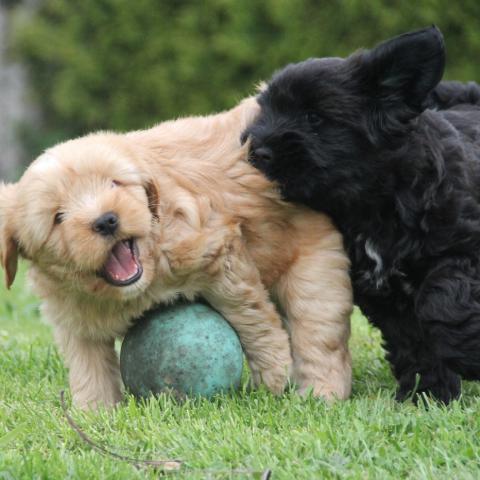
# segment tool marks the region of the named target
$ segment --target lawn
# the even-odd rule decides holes
[[[164,475],[176,479],[237,478],[261,478],[261,471],[270,467],[273,479],[366,478],[456,478],[480,478],[480,388],[472,383],[464,384],[464,397],[447,408],[432,405],[428,408],[396,403],[393,399],[395,384],[383,356],[378,332],[371,329],[359,313],[354,314],[351,344],[354,364],[353,394],[349,401],[330,406],[312,398],[301,399],[291,392],[278,399],[264,391],[250,392],[244,389],[237,394],[218,397],[212,401],[198,400],[179,403],[172,398],[162,397],[141,404],[128,397],[117,410],[86,414],[71,408],[70,413],[86,434],[98,443],[119,453],[139,458],[175,458],[185,461],[180,471]],[[28,290],[23,267],[18,280],[10,293],[0,286],[0,479],[41,478],[49,479],[80,478],[144,479],[160,477],[160,473],[151,468],[140,469],[114,458],[103,456],[87,445],[69,425],[63,415],[58,393],[68,385],[66,371],[53,344],[50,328],[41,322],[38,311],[38,301]]]

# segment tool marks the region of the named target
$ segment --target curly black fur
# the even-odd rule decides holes
[[[369,51],[360,51],[347,58],[312,59],[288,66],[276,74],[259,97],[262,112],[245,134],[251,141],[251,162],[278,184],[285,198],[328,213],[341,231],[350,257],[355,300],[369,320],[381,329],[388,357],[399,384],[398,399],[408,398],[416,388],[446,403],[460,395],[460,378],[480,379],[480,105],[480,90],[477,84],[441,83],[445,59],[443,37],[438,29],[432,27],[394,38]]]
[[[469,82],[465,84],[457,81],[443,81],[434,89],[431,95],[430,108],[448,109],[464,103],[464,107],[470,105],[476,105],[480,106],[480,86],[475,82]]]

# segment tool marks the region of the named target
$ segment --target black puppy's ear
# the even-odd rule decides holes
[[[404,124],[422,112],[428,104],[430,92],[437,86],[443,75],[445,63],[445,48],[442,34],[436,26],[404,34],[380,44],[371,50],[363,53],[360,57],[359,65],[363,86],[370,99],[371,113],[368,126],[372,140],[377,141],[381,138],[388,138],[402,130]]]
[[[427,96],[436,86],[440,81],[443,75],[445,63],[445,47],[443,37],[438,27],[433,26],[429,28],[404,34],[382,43],[367,53],[365,60],[365,64],[369,71],[369,75],[375,84],[378,94],[383,100],[398,101],[403,101],[413,108],[422,108]]]

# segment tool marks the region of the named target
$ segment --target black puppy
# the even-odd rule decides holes
[[[433,91],[431,95],[431,101],[427,103],[430,108],[439,109],[447,109],[464,104],[462,108],[468,108],[469,105],[475,105],[480,106],[480,86],[475,82],[462,83],[457,81],[442,81]]]
[[[355,300],[365,314],[383,333],[387,355],[399,384],[397,398],[404,399],[414,392],[425,392],[446,403],[460,395],[460,378],[480,379],[480,107],[474,105],[480,98],[478,85],[442,84],[435,90],[443,74],[445,58],[443,38],[439,30],[433,27],[399,36],[368,51],[360,51],[345,59],[334,58],[314,59],[288,66],[276,74],[258,99],[261,109],[259,117],[243,136],[251,140],[251,162],[277,183],[286,199],[299,202],[329,214],[343,234],[345,245],[350,257]]]

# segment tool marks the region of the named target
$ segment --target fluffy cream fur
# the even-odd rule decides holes
[[[290,375],[301,391],[312,389],[315,395],[344,399],[350,394],[351,368],[348,341],[352,301],[347,258],[343,250],[341,237],[326,217],[303,208],[287,205],[280,200],[274,186],[246,162],[247,147],[240,147],[239,135],[258,112],[255,99],[248,99],[230,111],[211,116],[187,118],[160,124],[152,129],[125,134],[97,133],[53,147],[32,163],[18,183],[0,186],[0,252],[8,286],[14,281],[18,254],[29,260],[32,283],[42,299],[43,314],[54,327],[56,340],[70,369],[70,384],[75,403],[83,408],[114,404],[121,399],[121,384],[114,343],[142,313],[159,303],[173,301],[179,297],[203,297],[229,321],[239,334],[256,385],[262,382],[273,392],[281,393]],[[141,279],[129,286],[113,286],[98,275],[118,240],[136,238],[143,271]],[[91,226],[100,215],[113,210],[121,221],[115,236],[100,236]],[[60,213],[61,224],[53,219]]]

